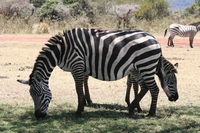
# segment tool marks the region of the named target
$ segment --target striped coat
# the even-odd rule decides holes
[[[80,28],[76,28],[64,32],[63,34],[56,35],[49,40],[49,43],[46,48],[45,46],[38,56],[29,80],[17,80],[22,83],[28,83],[30,86],[30,92],[35,104],[35,116],[38,118],[42,118],[46,116],[46,112],[51,99],[51,93],[48,84],[49,78],[55,66],[59,66],[62,70],[71,72],[75,82],[77,95],[78,95],[78,108],[76,112],[76,116],[81,116],[81,113],[84,109],[84,98],[83,85],[85,74],[101,80],[110,81],[121,79],[131,73],[138,79],[143,78],[144,81],[147,87],[150,91],[152,95],[152,101],[149,115],[155,115],[158,92],[158,88],[154,78],[156,72],[159,76],[162,86],[171,100],[177,100],[177,93],[171,94],[165,81],[162,64],[162,57],[161,46],[154,37],[150,34],[140,30],[121,30],[113,31],[89,29]],[[135,101],[130,104],[129,113],[131,114],[137,101]]]

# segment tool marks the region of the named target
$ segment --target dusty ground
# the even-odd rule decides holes
[[[13,101],[32,101],[28,91],[29,86],[22,85],[15,81],[18,79],[27,79],[32,70],[32,67],[38,54],[38,53],[47,41],[52,35],[0,35],[0,103],[4,102]],[[200,99],[200,62],[199,58],[200,54],[200,37],[196,37],[194,40],[194,47],[192,50],[189,46],[188,38],[175,37],[174,42],[176,47],[172,48],[166,48],[167,42],[167,37],[156,36],[162,47],[164,56],[168,58],[172,63],[178,62],[179,64],[178,72],[177,76],[178,80],[178,86],[180,98],[176,103],[167,102],[166,96],[162,90],[160,92],[158,105],[162,106],[166,106],[166,102],[171,106],[175,106],[184,104],[189,105],[199,105]],[[118,81],[110,82],[104,82],[91,78],[90,77],[89,82],[91,96],[93,101],[98,103],[103,102],[120,103],[125,104],[124,99],[125,95],[126,83],[126,78]],[[59,101],[64,101],[68,102],[72,101],[77,100],[77,98],[73,79],[70,73],[64,72],[61,70],[56,68],[52,74],[50,81],[50,86],[53,96],[54,104]],[[148,103],[149,105],[150,96],[145,99],[144,104]]]
[[[52,36],[50,35],[0,35],[0,42],[47,42],[47,40]],[[186,38],[175,37],[174,42],[175,46],[178,45],[189,45],[189,40],[190,39]],[[156,37],[160,44],[167,44],[168,37],[163,38],[165,37],[156,36]],[[193,44],[195,48],[195,45],[200,45],[200,38],[198,37],[197,36],[194,40]]]

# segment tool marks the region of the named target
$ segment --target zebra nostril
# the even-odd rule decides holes
[[[169,101],[175,101],[179,98],[178,94],[176,94],[168,98]]]

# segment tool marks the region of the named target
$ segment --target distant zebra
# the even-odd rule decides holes
[[[200,22],[195,22],[197,23],[192,23],[188,25],[175,24],[171,24],[169,27],[165,29],[164,37],[166,36],[168,28],[170,30],[170,36],[169,36],[167,45],[170,46],[174,47],[173,38],[174,40],[175,35],[177,35],[181,37],[189,37],[190,45],[191,48],[193,48],[193,41],[194,37],[196,34],[200,29]]]
[[[45,44],[49,47],[44,47],[37,58],[32,72],[30,76],[29,80],[18,80],[19,82],[30,85],[30,94],[34,102],[35,108],[35,114],[36,118],[44,118],[46,114],[52,96],[48,84],[51,73],[56,66],[59,66],[62,70],[71,72],[75,81],[77,96],[78,94],[78,108],[76,112],[76,116],[79,117],[84,109],[85,101],[83,89],[83,85],[85,74],[101,80],[108,81],[118,80],[132,73],[136,79],[142,78],[152,96],[151,107],[148,115],[155,115],[156,111],[157,99],[159,90],[155,81],[154,76],[157,73],[161,83],[162,87],[165,91],[170,101],[176,101],[178,98],[178,94],[176,86],[173,86],[175,82],[164,75],[161,47],[155,38],[150,34],[140,30],[122,30],[112,31],[89,29],[79,28],[75,28],[53,37],[49,41],[50,44]],[[131,114],[137,104],[137,101],[133,101],[129,108],[129,114]],[[170,85],[165,84],[169,80]]]

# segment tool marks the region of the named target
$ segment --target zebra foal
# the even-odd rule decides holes
[[[170,32],[170,36],[169,36],[167,45],[170,46],[174,47],[174,45],[173,40],[176,35],[177,35],[181,37],[189,37],[190,47],[193,48],[193,40],[195,36],[200,29],[200,22],[195,22],[197,23],[192,23],[188,25],[175,24],[171,24],[170,26],[165,29],[164,37],[166,36],[168,28]]]
[[[157,98],[159,90],[155,81],[154,76],[156,73],[160,80],[162,87],[165,91],[170,101],[176,101],[178,98],[178,94],[176,86],[165,84],[168,79],[170,84],[174,83],[164,74],[163,65],[161,46],[151,34],[140,30],[119,30],[113,31],[79,28],[75,28],[55,36],[50,39],[48,44],[42,50],[37,58],[32,71],[29,77],[29,80],[18,80],[19,82],[30,85],[30,94],[34,102],[36,118],[45,118],[50,101],[52,97],[51,92],[48,86],[49,78],[53,70],[58,65],[62,70],[71,72],[74,79],[78,98],[78,107],[76,112],[76,116],[81,116],[81,113],[84,109],[85,101],[83,89],[84,77],[88,75],[101,80],[108,81],[112,81],[120,79],[126,76],[130,73],[134,75],[135,79],[142,79],[148,89],[151,93],[152,100],[150,109],[148,115],[153,116],[156,112]],[[130,105],[129,110],[129,114],[133,113],[133,110],[138,101],[133,101]],[[171,90],[176,90],[172,92]]]
[[[130,90],[132,85],[133,85],[134,95],[137,100],[138,98],[138,101],[142,101],[141,100],[146,93],[147,93],[148,89],[145,84],[142,80],[138,81],[135,80],[134,76],[130,74],[129,76],[128,74],[127,82],[127,86],[125,100],[128,106],[130,106]],[[168,82],[170,81],[168,80],[167,79],[167,84],[170,85],[170,84],[174,86],[177,86],[177,80],[175,74],[176,72],[177,74],[178,63],[172,64],[167,60],[163,57],[163,62],[164,72],[167,77],[168,77],[169,80],[170,78],[172,82],[173,80],[172,84]],[[138,102],[137,108],[138,112],[141,112],[142,110],[140,107],[140,106]],[[138,84],[139,82],[140,86],[141,89],[139,93],[138,92],[139,86],[138,88]],[[172,93],[174,91],[175,94],[175,91],[173,90],[171,90]],[[172,86],[171,88],[173,88]]]

